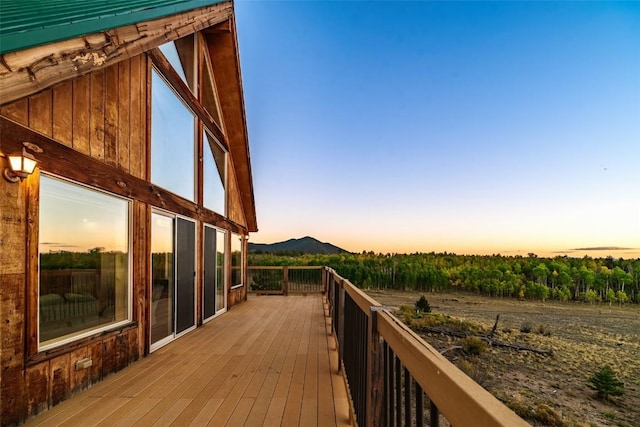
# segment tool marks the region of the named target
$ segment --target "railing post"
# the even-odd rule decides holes
[[[367,427],[384,426],[383,413],[383,396],[384,386],[383,382],[384,376],[384,349],[377,329],[378,313],[383,308],[379,306],[371,306],[368,326],[368,340],[369,344],[367,362],[367,382],[368,386],[367,395]]]
[[[284,266],[283,269],[283,293],[286,297],[288,294],[288,266]]]
[[[328,284],[327,281],[327,272],[325,267],[323,267],[321,271],[321,279],[323,288],[322,289],[323,294],[327,295]]]
[[[337,303],[338,317],[338,321],[336,337],[338,342],[339,347],[339,373],[341,370],[342,363],[344,359],[344,327],[345,299],[344,280],[340,280],[339,285],[339,291],[337,296],[338,300]]]

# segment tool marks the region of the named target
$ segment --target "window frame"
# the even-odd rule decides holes
[[[244,287],[245,276],[244,271],[245,252],[244,249],[244,238],[241,234],[230,231],[229,233],[230,239],[230,252],[229,256],[230,260],[229,264],[230,272],[229,276],[230,290],[240,289],[240,288]],[[232,284],[233,274],[233,248],[232,239],[237,238],[240,242],[240,284]]]
[[[160,67],[153,63],[150,74],[149,108],[149,182],[162,188],[197,205],[199,191],[200,191],[198,179],[199,158],[198,151],[198,141],[200,129],[199,123],[201,119],[198,114],[181,94],[177,89],[171,79],[167,77]],[[189,199],[184,195],[178,193],[153,180],[152,170],[153,171],[153,113],[152,108],[154,92],[153,78],[154,72],[163,81],[176,97],[176,98],[193,117],[193,155],[192,159],[194,172],[192,177],[193,191]]]
[[[133,199],[126,197],[51,173],[42,171],[40,176],[58,180],[70,185],[82,188],[88,191],[93,191],[127,202],[127,284],[126,288],[127,294],[127,318],[123,320],[112,323],[106,325],[84,330],[67,338],[43,345],[40,339],[40,279],[41,275],[40,262],[40,220],[42,215],[39,202],[38,206],[38,237],[35,243],[35,252],[37,255],[37,271],[35,280],[37,288],[34,309],[35,313],[36,349],[36,353],[47,351],[53,349],[87,338],[94,336],[103,332],[119,328],[134,323],[133,316],[133,228],[133,207],[134,203]]]
[[[202,169],[203,167],[202,178],[202,206],[227,218],[228,216],[228,174],[229,152],[215,135],[207,126],[202,126],[202,142],[203,146],[202,150],[203,154]],[[217,164],[213,150],[204,146],[209,144],[208,138],[212,138],[224,155],[222,178],[223,196],[223,212],[219,212],[212,208],[206,205],[205,200],[206,183],[205,168],[205,157],[211,152],[211,159],[216,170],[219,173]]]
[[[224,308],[217,310],[216,308],[216,313],[209,317],[205,317],[204,308],[205,301],[204,300],[205,293],[204,284],[204,270],[200,283],[202,283],[201,290],[201,298],[202,304],[201,308],[202,316],[202,324],[206,323],[223,314],[228,311],[228,288],[227,283],[230,279],[227,270],[228,261],[230,257],[227,251],[227,244],[226,246],[227,237],[231,232],[223,228],[204,222],[202,224],[202,241],[200,246],[202,253],[202,261],[204,265],[204,258],[205,232],[206,228],[213,229],[216,234],[216,240],[219,232],[223,233],[224,238],[223,242],[224,250],[224,257],[221,268],[222,268],[222,285],[224,293],[223,300],[224,298]]]

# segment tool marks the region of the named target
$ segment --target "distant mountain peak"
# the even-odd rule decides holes
[[[306,236],[301,238],[293,238],[285,241],[269,244],[255,243],[249,242],[249,252],[283,253],[297,253],[320,254],[333,254],[347,252],[347,251],[329,243],[322,242],[317,239],[310,236]]]

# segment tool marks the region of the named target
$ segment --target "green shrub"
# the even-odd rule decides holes
[[[525,333],[529,333],[532,331],[533,327],[531,323],[529,322],[523,322],[520,327],[520,332]]]
[[[545,336],[551,336],[551,331],[549,327],[543,324],[541,324],[536,328],[535,333]]]
[[[485,352],[487,348],[487,344],[479,338],[474,336],[467,337],[462,339],[461,344],[463,348],[468,354],[473,355],[479,355]]]
[[[588,381],[588,386],[597,392],[597,397],[602,400],[607,400],[611,396],[620,396],[624,395],[623,384],[617,377],[616,373],[607,365],[594,374]]]
[[[282,290],[283,285],[282,280],[282,273],[278,271],[277,274],[267,271],[256,274],[252,278],[252,282],[250,285],[250,290],[255,291],[267,291]]]
[[[540,422],[544,425],[551,426],[562,426],[563,424],[562,417],[553,409],[547,405],[543,404],[539,404],[535,410],[535,414],[532,418]]]
[[[415,303],[415,305],[416,309],[420,311],[420,312],[429,313],[431,312],[431,308],[429,303],[424,295],[422,295]]]

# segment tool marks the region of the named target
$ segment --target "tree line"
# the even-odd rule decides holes
[[[328,266],[357,286],[364,288],[410,290],[435,292],[442,291],[462,291],[496,297],[543,300],[551,299],[562,301],[574,300],[592,303],[603,302],[611,304],[640,303],[640,259],[604,258],[574,258],[563,256],[544,258],[531,254],[527,256],[477,255],[459,255],[448,253],[385,254],[369,252],[363,252],[358,254],[346,253],[328,255],[322,254],[281,254],[249,253],[249,265],[262,266],[295,265]]]

